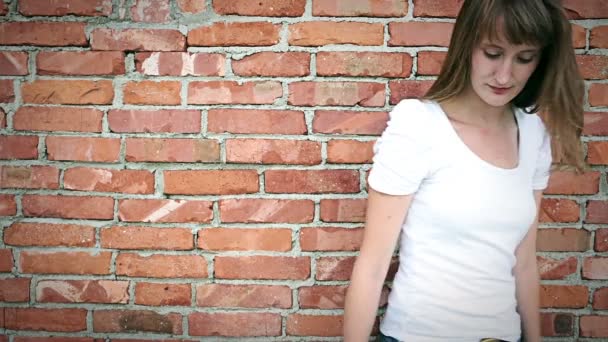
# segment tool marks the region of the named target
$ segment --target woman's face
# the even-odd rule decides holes
[[[485,39],[474,49],[472,56],[471,79],[471,87],[480,99],[491,106],[499,107],[507,104],[520,93],[538,64],[541,51],[538,46],[530,45],[514,45],[503,39],[492,41]]]

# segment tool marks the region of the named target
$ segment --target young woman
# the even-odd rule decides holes
[[[551,143],[556,161],[579,170],[583,167],[581,144],[583,85],[577,70],[571,39],[571,27],[558,0],[465,0],[455,24],[447,56],[438,78],[423,100],[402,100],[391,113],[387,128],[374,146],[374,163],[369,175],[369,194],[364,239],[352,275],[345,306],[344,336],[346,342],[368,341],[375,319],[381,290],[400,231],[399,269],[395,277],[386,312],[380,326],[380,340],[414,342],[436,341],[469,342],[490,338],[508,341],[540,341],[539,282],[535,252],[538,209],[542,191],[547,185],[552,160]]]

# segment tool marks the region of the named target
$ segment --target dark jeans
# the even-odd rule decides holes
[[[385,335],[380,332],[377,339],[378,342],[399,342],[398,340],[392,337],[388,336]]]

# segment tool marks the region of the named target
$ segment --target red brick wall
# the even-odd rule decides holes
[[[14,0],[0,3],[0,229],[0,332],[4,341],[25,341],[26,336],[68,336],[94,338],[170,338],[190,340],[210,336],[265,337],[285,341],[340,336],[345,288],[362,235],[367,171],[370,167],[372,143],[384,128],[388,111],[403,97],[418,97],[428,88],[440,68],[460,1],[454,0],[114,0]],[[584,141],[590,170],[582,175],[556,171],[543,202],[538,247],[542,278],[543,335],[576,338],[608,338],[608,140],[608,0],[568,0],[580,69],[586,80]]]

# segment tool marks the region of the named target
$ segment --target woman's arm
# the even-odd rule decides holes
[[[522,320],[524,333],[525,342],[541,342],[541,333],[539,303],[540,279],[538,271],[536,255],[536,240],[538,224],[538,215],[526,235],[516,250],[516,255],[517,261],[514,270],[516,281],[516,295],[518,306],[518,310]],[[542,195],[542,191],[535,191],[534,195],[537,211],[538,212]]]
[[[375,319],[378,307],[382,286],[385,279],[400,230],[414,195],[397,196],[389,195],[378,192],[370,188],[367,204],[365,229],[359,256],[357,257],[351,277],[345,304],[344,333],[344,342],[368,341]]]

